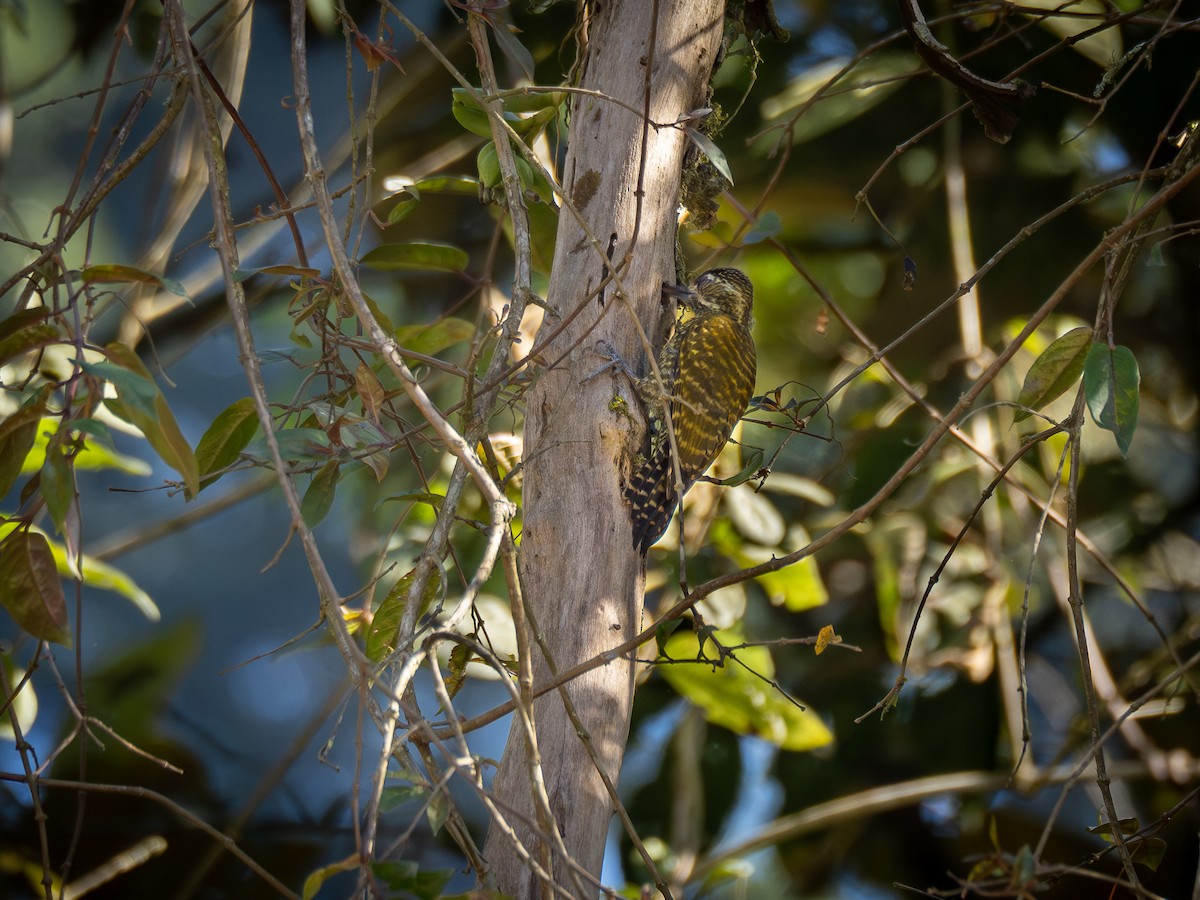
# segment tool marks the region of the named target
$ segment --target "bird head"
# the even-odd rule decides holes
[[[737,268],[715,268],[707,271],[696,277],[681,302],[698,314],[709,313],[722,313],[749,327],[751,320],[753,301],[753,287],[747,276]]]

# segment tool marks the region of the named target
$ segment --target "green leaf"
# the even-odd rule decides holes
[[[389,317],[386,316],[373,298],[365,292],[362,293],[364,302],[380,327],[386,332],[391,332],[394,327]]]
[[[1126,456],[1136,427],[1138,415],[1140,375],[1136,360],[1131,350],[1123,346],[1109,347],[1105,342],[1096,342],[1089,350],[1085,364],[1084,383],[1088,407],[1096,424],[1113,433],[1122,456]]]
[[[1147,837],[1135,842],[1132,848],[1133,859],[1138,863],[1147,867],[1155,872],[1165,855],[1167,844],[1165,840],[1155,837]]]
[[[383,498],[377,503],[376,508],[389,501],[411,502],[428,504],[435,511],[440,510],[441,506],[444,501],[444,495],[422,491],[414,490],[400,493]]]
[[[1017,401],[1019,405],[1028,408],[1017,410],[1013,422],[1020,422],[1056,399],[1077,382],[1083,372],[1093,335],[1092,329],[1088,327],[1078,327],[1067,332],[1052,342],[1038,357],[1028,371]]]
[[[401,243],[380,245],[368,252],[361,260],[362,264],[375,270],[384,272],[411,269],[457,272],[465,269],[469,263],[469,256],[463,249],[442,242],[411,241]]]
[[[536,94],[523,95],[513,94],[502,99],[503,108],[501,116],[517,135],[528,141],[557,118],[559,106],[564,96],[561,92],[540,92]],[[488,116],[481,102],[463,88],[457,87],[452,89],[452,113],[459,124],[472,133],[485,138],[494,138]],[[522,117],[519,112],[532,113]],[[497,29],[496,33],[499,38],[501,29]]]
[[[828,593],[824,586],[816,561],[813,557],[807,557],[794,564],[774,572],[770,572],[756,577],[756,581],[763,587],[773,605],[781,605],[790,611],[797,612],[817,606],[824,605],[828,600]]]
[[[199,477],[197,461],[190,445],[184,437],[165,399],[145,367],[132,349],[115,341],[105,347],[105,352],[112,364],[97,364],[116,388],[119,401],[106,400],[106,404],[115,414],[138,427],[161,459],[183,477],[186,497],[190,500],[199,491]],[[85,365],[91,372],[98,367]]]
[[[161,287],[186,299],[190,299],[182,284],[177,280],[131,266],[116,264],[93,265],[82,270],[81,277],[86,284],[105,283],[126,283],[149,284]]]
[[[431,831],[435,836],[439,833],[450,815],[451,807],[447,796],[444,790],[437,790],[431,797],[425,811]]]
[[[80,578],[85,585],[122,595],[131,602],[148,620],[156,622],[161,619],[161,613],[151,597],[134,582],[132,578],[122,571],[85,553],[79,558],[80,570],[78,574],[71,566],[64,545],[49,538],[40,528],[32,527],[28,531],[45,539],[58,573],[63,578]],[[0,540],[4,540],[17,529],[17,524],[11,521],[0,525]]]
[[[57,568],[46,537],[40,533],[13,528],[0,543],[0,602],[23,630],[36,638],[70,646],[70,638],[65,598]]]
[[[440,175],[419,180],[412,186],[418,190],[424,192],[445,193],[466,196],[476,196],[478,192],[478,182],[474,179],[467,176],[457,175]]]
[[[85,372],[94,377],[112,384],[123,406],[143,417],[152,418],[155,410],[155,400],[158,395],[158,388],[148,373],[138,372],[109,361],[93,363],[84,361],[81,365]]]
[[[452,699],[456,697],[459,691],[466,681],[468,672],[467,666],[475,656],[472,650],[467,644],[455,643],[452,647],[447,664],[447,669],[445,681],[448,695]]]
[[[39,425],[46,410],[43,396],[39,395],[26,403],[0,423],[0,497],[5,496],[23,470],[25,462],[37,441]]]
[[[320,868],[308,875],[303,884],[302,893],[303,900],[313,900],[328,879],[343,872],[355,870],[359,864],[357,855],[352,856],[340,861]]]
[[[684,131],[728,182],[730,186],[734,186],[734,180],[727,160],[724,154],[711,138],[691,126],[684,126]]]
[[[391,225],[399,223],[409,216],[420,204],[420,200],[419,196],[413,195],[399,200],[389,213],[387,219],[387,224]],[[412,193],[411,187],[408,193]]]
[[[1084,31],[1094,28],[1097,21],[1101,21],[1107,13],[1106,5],[1100,0],[1076,0],[1065,4],[1060,0],[1030,0],[1022,4],[1029,18],[1036,18],[1028,9],[1043,10],[1045,14],[1036,16],[1039,25],[1059,38],[1071,38]],[[1123,55],[1122,33],[1118,27],[1107,28],[1071,44],[1073,50],[1102,67],[1109,66]],[[1058,14],[1065,6],[1067,15]]]
[[[327,461],[315,474],[304,495],[301,507],[303,518],[310,528],[314,526],[324,519],[332,507],[340,474],[340,462],[335,459]]]
[[[504,21],[493,21],[492,32],[498,46],[511,62],[520,67],[526,79],[530,82],[534,81],[535,62],[532,54],[521,42],[517,36],[518,31],[508,28]]]
[[[25,668],[16,664],[11,653],[5,653],[0,659],[0,678],[4,679],[7,686],[6,696],[11,698],[5,717],[0,718],[0,740],[12,742],[16,736],[15,723],[25,735],[29,734],[36,721],[39,708],[38,696],[33,681],[26,680]]]
[[[500,185],[502,177],[499,165],[497,152],[494,142],[490,141],[483,145],[477,155],[477,167],[480,185],[484,188],[494,188]]]
[[[481,137],[490,138],[492,135],[487,113],[479,102],[463,88],[457,87],[452,89],[452,113],[455,119],[468,131]]]
[[[50,436],[41,473],[41,493],[51,518],[59,534],[65,535],[67,516],[75,498],[75,486],[70,463],[66,455],[63,438],[65,432],[58,430]]]
[[[196,449],[196,458],[202,489],[218,479],[221,471],[236,461],[244,448],[250,443],[257,431],[259,423],[253,398],[245,397],[234,402],[217,416],[201,438]]]
[[[733,476],[721,479],[721,484],[728,487],[733,487],[744,483],[756,475],[762,467],[765,452],[760,448],[749,448],[741,470]]]
[[[765,213],[757,219],[754,225],[745,235],[742,240],[743,244],[755,244],[774,237],[782,231],[782,221],[780,215],[773,210]]]
[[[275,438],[282,458],[286,461],[311,462],[327,462],[335,452],[329,437],[324,430],[317,428],[286,428],[275,432]],[[260,437],[246,448],[245,454],[269,465],[273,463],[264,437]]]
[[[0,344],[22,331],[32,326],[43,324],[50,314],[50,310],[45,307],[31,307],[8,315],[0,320]]]
[[[435,900],[443,896],[442,891],[454,872],[447,870],[421,870],[417,862],[404,860],[371,862],[372,874],[388,888],[387,896],[415,897],[419,900]]]
[[[0,366],[32,350],[57,343],[63,340],[63,336],[57,326],[47,323],[30,325],[5,338],[0,341]]]
[[[461,342],[473,339],[476,333],[475,324],[466,320],[454,317],[447,317],[429,325],[414,325],[398,327],[392,334],[402,349],[428,356],[434,356],[448,347]]]
[[[234,276],[234,282],[243,282],[256,275],[287,276],[301,279],[318,277],[321,271],[315,268],[281,264],[267,266],[235,269]]]
[[[832,743],[833,735],[816,714],[799,708],[763,679],[774,677],[774,664],[766,647],[744,647],[735,652],[738,662],[728,658],[720,669],[704,663],[680,663],[659,666],[658,670],[675,690],[703,710],[708,721],[740,734],[753,734],[788,750],[811,750]],[[699,644],[695,633],[681,629],[666,642],[667,655],[674,660],[693,660],[699,658]],[[723,643],[731,642],[728,633],[722,632]]]
[[[106,424],[95,418],[83,418],[70,421],[70,430],[73,436],[86,435],[87,439],[77,442],[73,463],[75,470],[92,470],[115,469],[135,476],[144,477],[152,473],[152,467],[143,460],[116,452],[111,445],[111,435]],[[59,419],[46,417],[42,419],[36,430],[35,440],[22,465],[22,474],[30,474],[40,470],[44,464],[50,439],[59,429]]]
[[[415,568],[400,578],[375,610],[366,638],[366,654],[373,662],[380,662],[396,649],[395,644],[413,581]],[[445,592],[444,572],[437,566],[428,579],[420,604],[420,614],[424,614],[436,600],[440,602]]]
[[[855,89],[829,92],[817,103],[812,103],[818,92],[826,93],[830,81],[849,61],[844,57],[834,57],[800,69],[779,93],[762,102],[761,109],[770,124],[787,124],[792,128],[796,143],[812,140],[830,131],[853,123],[875,106],[886,101],[904,82],[899,76],[912,69],[912,51],[874,53],[854,68]],[[758,139],[762,144],[779,139],[765,132]]]
[[[407,804],[423,800],[428,794],[428,790],[422,785],[406,783],[399,785],[385,786],[381,792],[379,807],[382,812],[390,812]]]
[[[156,622],[161,619],[161,613],[154,601],[128,574],[102,561],[85,554],[81,558],[81,572],[82,580],[85,585],[119,594],[129,600],[149,621]],[[65,550],[54,542],[49,542],[60,574],[68,574]]]
[[[1012,886],[1023,886],[1032,881],[1037,872],[1037,860],[1031,848],[1027,844],[1021,846],[1014,858],[1011,879]]]

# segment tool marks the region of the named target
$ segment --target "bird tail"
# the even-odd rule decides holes
[[[652,544],[660,538],[667,528],[677,503],[677,499],[668,449],[666,454],[660,454],[645,460],[641,466],[633,472],[624,493],[631,512],[633,546],[644,556]]]

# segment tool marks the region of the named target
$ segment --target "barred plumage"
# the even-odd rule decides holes
[[[681,302],[694,313],[682,321],[660,352],[657,361],[662,378],[662,388],[651,374],[638,383],[648,415],[648,433],[643,462],[632,474],[624,495],[632,507],[633,543],[643,554],[664,533],[679,499],[666,422],[669,415],[678,451],[683,493],[707,470],[724,446],[752,396],[756,374],[756,349],[751,335],[753,290],[750,280],[738,269],[718,268],[698,276]]]

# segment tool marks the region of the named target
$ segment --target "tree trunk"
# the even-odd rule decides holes
[[[646,129],[643,201],[639,213],[636,193],[643,150],[643,110],[646,64],[651,63],[650,121],[669,124],[702,103],[723,30],[723,1],[712,0],[608,0],[594,5],[580,86],[623,102],[625,107],[596,97],[574,96],[563,187],[604,252],[616,263],[635,244],[621,280],[630,294],[626,305],[611,283],[600,296],[592,296],[607,270],[590,238],[567,208],[561,214],[543,334],[551,331],[583,303],[583,310],[539,357],[546,366],[564,357],[553,370],[542,369],[526,400],[524,493],[521,574],[525,596],[559,671],[611,649],[635,633],[640,623],[644,573],[641,559],[633,548],[629,515],[621,494],[621,472],[641,434],[641,425],[611,408],[615,389],[633,403],[629,383],[606,376],[585,380],[605,363],[593,348],[604,338],[634,365],[644,356],[632,315],[639,316],[653,341],[661,312],[661,285],[673,280],[679,183],[686,138],[678,128]],[[598,878],[613,804],[557,692],[548,693],[533,705],[538,749],[551,812],[568,854],[587,872]],[[566,687],[605,772],[616,783],[628,733],[634,672],[631,658],[622,658],[579,677]],[[531,779],[531,755],[524,730],[514,724],[494,785],[495,800],[534,861],[551,871],[554,883],[579,893],[570,865],[539,835]],[[493,825],[486,847],[493,885],[516,898],[535,898],[550,893],[516,852],[511,838]],[[535,685],[551,678],[542,651],[532,647]],[[651,50],[652,14],[657,5],[659,19]]]

